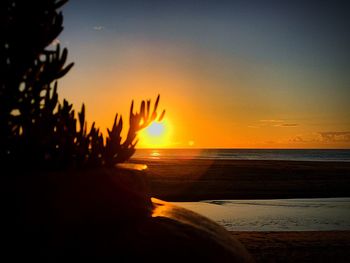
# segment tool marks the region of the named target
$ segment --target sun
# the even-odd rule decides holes
[[[170,145],[171,126],[167,120],[165,119],[164,118],[162,122],[154,122],[149,126],[143,130],[138,134],[139,142],[138,147],[143,148],[160,148],[169,147]]]
[[[165,127],[164,129],[164,125],[163,123],[153,122],[146,130],[146,131],[149,135],[150,136],[156,137],[158,136],[162,136],[163,132],[164,134]]]

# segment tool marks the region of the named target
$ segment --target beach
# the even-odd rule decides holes
[[[224,160],[202,159],[141,159],[132,161],[148,165],[148,177],[152,196],[169,201],[193,202],[207,200],[250,200],[294,198],[325,198],[348,197],[350,192],[350,162],[342,162],[298,161],[274,160]],[[312,231],[230,231],[248,250],[257,262],[350,262],[350,230],[335,230],[320,231],[316,229]]]
[[[350,231],[307,231],[285,232],[256,232],[238,231],[230,233],[236,238],[245,246],[252,255],[256,262],[345,262],[350,262]]]
[[[167,201],[191,201],[229,199],[267,199],[290,198],[310,198],[343,197],[349,196],[350,190],[350,162],[293,161],[277,160],[242,160],[186,159],[134,159],[133,162],[145,164],[149,167],[147,174],[149,182],[151,195]]]

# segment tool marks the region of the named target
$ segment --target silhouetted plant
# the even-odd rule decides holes
[[[157,109],[159,101],[159,94],[151,113],[151,101],[142,101],[139,113],[133,113],[133,101],[130,110],[129,128],[126,139],[122,140],[121,134],[123,123],[122,117],[117,114],[105,140],[99,129],[95,127],[95,123],[88,129],[85,117],[85,107],[83,103],[80,113],[76,115],[72,104],[65,100],[61,104],[58,99],[57,88],[57,80],[65,75],[72,68],[73,62],[65,66],[67,57],[67,48],[61,50],[60,45],[49,48],[63,29],[62,24],[63,20],[62,13],[57,10],[65,4],[68,0],[38,0],[34,1],[20,0],[2,0],[0,4],[0,27],[1,31],[0,40],[0,165],[4,167],[16,167],[28,169],[60,169],[69,168],[111,166],[129,159],[135,151],[137,132],[144,128],[157,118]],[[164,110],[158,119],[163,119]]]

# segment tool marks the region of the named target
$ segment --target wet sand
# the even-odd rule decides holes
[[[245,245],[248,250],[252,255],[256,262],[345,262],[350,262],[350,231],[302,231],[298,232],[231,232],[233,236],[237,238],[241,243]]]
[[[229,199],[264,199],[287,198],[311,198],[334,197],[348,197],[350,193],[350,162],[326,162],[292,161],[269,161],[247,160],[181,160],[171,159],[159,160],[140,159],[132,161],[148,165],[148,176],[151,194],[153,196],[168,201],[189,201]]]

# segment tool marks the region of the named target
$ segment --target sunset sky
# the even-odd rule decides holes
[[[140,141],[139,147],[209,147],[242,148],[350,148],[350,33],[349,8],[340,1],[292,1],[285,3],[281,1],[169,1],[112,1],[108,0],[82,1],[71,0],[63,9],[65,28],[58,41],[69,50],[69,61],[75,62],[75,66],[67,76],[59,82],[61,98],[66,98],[78,108],[84,102],[87,107],[87,117],[90,123],[94,120],[104,130],[111,126],[116,112],[121,113],[127,121],[129,108],[132,98],[138,103],[143,99],[155,99],[157,95],[161,95],[160,107],[167,110],[162,141],[152,143],[147,139]]]

